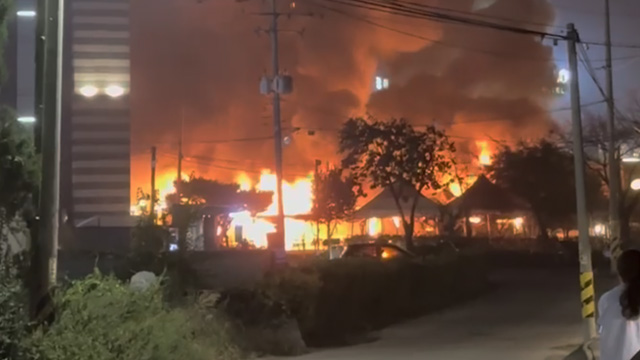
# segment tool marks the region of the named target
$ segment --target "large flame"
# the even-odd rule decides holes
[[[258,247],[267,247],[267,234],[275,232],[275,226],[263,217],[277,215],[277,203],[275,195],[274,200],[267,210],[254,218],[247,212],[243,212],[231,214],[232,220],[232,230],[236,226],[241,226],[243,230],[243,237],[252,242]],[[283,181],[282,187],[285,216],[309,214],[313,206],[312,179],[311,173],[308,177],[299,178],[292,182]],[[312,223],[287,217],[285,221],[285,247],[289,250],[296,248],[306,248],[317,235]],[[270,191],[276,194],[277,186],[277,176],[265,169],[261,174],[255,188],[260,191]],[[254,188],[251,178],[246,173],[241,173],[235,179],[240,185],[241,189],[250,189]]]
[[[480,152],[478,159],[480,165],[487,166],[492,164],[492,158],[490,149],[487,141],[477,141],[476,144]]]
[[[296,215],[307,214],[311,211],[313,204],[312,185],[312,173],[308,177],[296,179],[293,183],[283,181],[282,187],[283,193],[284,211],[285,215]],[[266,170],[261,173],[260,179],[256,187],[260,191],[270,191],[276,194],[277,184],[277,176]],[[259,215],[277,215],[277,203],[275,200],[268,209],[263,213]]]

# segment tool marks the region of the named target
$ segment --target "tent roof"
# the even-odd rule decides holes
[[[527,202],[511,193],[507,190],[493,183],[482,174],[472,186],[459,197],[450,202],[448,206],[455,209],[460,209],[468,211],[491,212],[507,213],[511,212],[526,211],[530,210],[530,206]]]
[[[399,216],[399,212],[390,188],[388,186],[379,194],[355,212],[354,218],[358,219],[379,218],[386,218]],[[405,214],[409,214],[415,194],[419,196],[415,214],[419,216],[434,216],[439,215],[440,211],[437,203],[427,198],[421,194],[417,194],[417,190],[410,186],[400,186],[396,184],[393,189],[402,190],[402,194],[400,198],[400,202]]]

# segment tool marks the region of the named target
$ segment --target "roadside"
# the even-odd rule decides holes
[[[501,285],[496,291],[470,303],[383,330],[378,334],[379,340],[372,343],[336,349],[321,349],[299,358],[306,360],[380,360],[400,357],[404,360],[421,359],[440,360],[484,360],[507,359],[532,360],[560,360],[578,347],[581,341],[581,321],[579,308],[577,275],[573,269],[555,269],[551,270],[504,270],[495,274],[494,279]],[[598,275],[596,284],[599,294],[613,285],[614,280]]]

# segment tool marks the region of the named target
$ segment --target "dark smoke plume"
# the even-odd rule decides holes
[[[280,25],[285,30],[303,31],[301,37],[293,31],[281,34],[281,68],[294,76],[295,92],[283,100],[283,124],[291,141],[285,150],[288,178],[306,174],[313,169],[314,160],[336,161],[337,130],[346,118],[368,112],[383,118],[387,116],[406,117],[417,125],[435,122],[447,128],[463,147],[472,152],[476,139],[496,138],[509,139],[543,134],[552,126],[546,110],[555,80],[551,46],[539,38],[459,25],[447,25],[346,7],[322,0],[299,0],[294,11],[316,14],[311,17],[282,18]],[[217,0],[132,0],[132,87],[134,187],[147,180],[148,169],[146,153],[149,146],[158,145],[160,171],[175,168],[181,113],[185,114],[185,168],[224,180],[232,180],[241,169],[256,172],[273,164],[271,133],[271,100],[258,93],[259,78],[270,69],[271,54],[268,36],[255,29],[268,26],[269,19],[251,14],[268,9],[268,2]],[[543,29],[530,23],[551,24],[555,13],[547,0],[440,0],[425,3],[497,18],[518,18],[524,22],[508,24]],[[375,75],[382,73],[391,80],[389,90],[372,93]],[[371,22],[419,36],[413,37],[376,26]],[[290,4],[283,0],[280,5],[284,11]],[[212,140],[234,140],[213,144]],[[317,4],[337,9],[341,14]]]

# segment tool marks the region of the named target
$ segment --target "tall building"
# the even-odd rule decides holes
[[[7,31],[7,37],[4,49],[3,63],[5,67],[5,78],[0,89],[0,104],[14,109],[19,120],[24,122],[26,126],[35,121],[35,73],[36,25],[36,0],[14,0],[14,6],[15,12],[8,14]]]
[[[64,94],[62,136],[62,187],[61,202],[63,207],[77,226],[121,227],[131,225],[130,205],[130,57],[129,0],[66,0],[65,31]]]

